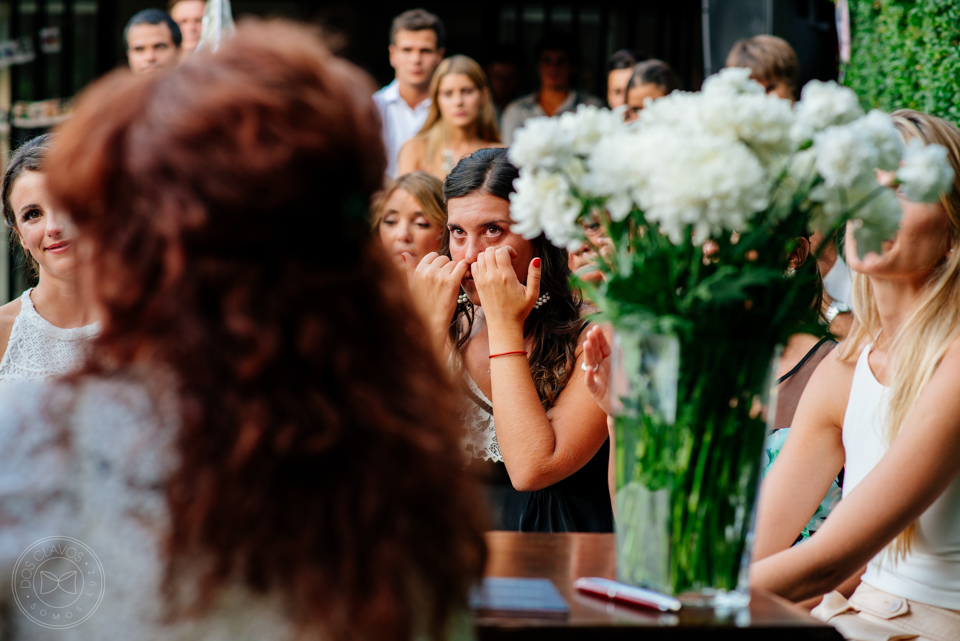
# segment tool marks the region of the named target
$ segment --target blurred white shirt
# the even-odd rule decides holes
[[[425,123],[432,101],[428,98],[412,108],[400,97],[398,80],[395,80],[372,95],[374,100],[380,112],[383,125],[383,138],[386,150],[388,163],[387,174],[390,178],[395,178],[397,174],[397,161],[399,152],[404,143],[417,134]]]

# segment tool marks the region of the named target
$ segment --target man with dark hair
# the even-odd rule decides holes
[[[513,132],[522,125],[526,119],[538,116],[555,116],[570,111],[574,111],[582,104],[602,106],[602,102],[595,97],[575,91],[571,87],[577,59],[577,53],[570,34],[547,32],[538,44],[537,51],[537,61],[540,87],[537,92],[513,101],[504,111],[502,118],[502,126],[501,137],[504,144],[509,145],[512,140]]]
[[[395,71],[395,80],[374,94],[373,98],[379,109],[383,125],[383,133],[388,161],[387,173],[391,178],[396,176],[398,154],[404,143],[418,133],[425,121],[431,104],[429,89],[434,70],[444,58],[446,33],[442,21],[436,16],[422,9],[413,9],[405,12],[396,17],[391,25],[389,50],[390,62]]]
[[[184,57],[195,51],[199,43],[202,32],[202,20],[206,4],[205,0],[169,0],[167,10],[172,19],[176,22],[181,31],[182,37],[182,56]]]
[[[607,100],[609,108],[614,109],[626,103],[626,87],[631,75],[632,69],[638,63],[647,59],[646,55],[640,52],[636,52],[626,49],[622,49],[615,52],[610,58],[608,65],[607,88]]]
[[[153,73],[174,66],[178,63],[182,38],[180,29],[169,15],[159,9],[146,9],[134,15],[124,29],[124,41],[129,65],[132,71],[137,74]]]

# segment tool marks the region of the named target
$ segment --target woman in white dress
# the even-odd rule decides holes
[[[26,291],[17,299],[0,307],[0,384],[15,380],[36,379],[65,373],[79,366],[85,354],[88,341],[99,329],[93,309],[83,300],[77,278],[77,251],[74,245],[74,230],[69,217],[52,204],[46,185],[45,160],[53,135],[47,134],[24,143],[11,157],[2,177],[2,207],[4,222],[11,230],[25,255],[26,261],[39,277],[37,286]]]
[[[945,120],[903,109],[892,114],[901,137],[945,146],[955,173],[952,191],[934,205],[901,200],[903,215],[897,236],[883,244],[883,253],[858,257],[855,240],[848,227],[846,259],[854,273],[854,326],[845,341],[819,365],[803,393],[786,443],[762,486],[751,583],[796,601],[820,602],[813,614],[831,622],[849,639],[914,638],[936,641],[960,638],[960,422],[960,250],[960,129]],[[845,471],[841,500],[814,536],[800,546],[789,547],[842,467]]]
[[[107,641],[171,640],[438,639],[470,635],[467,594],[481,576],[485,553],[479,491],[463,467],[456,395],[444,367],[436,361],[403,281],[370,228],[368,207],[387,167],[371,86],[360,70],[330,53],[311,30],[290,23],[247,23],[214,54],[195,54],[178,68],[146,79],[117,71],[86,91],[60,132],[48,162],[50,193],[70,212],[77,229],[81,277],[102,313],[103,328],[83,369],[64,380],[19,382],[0,391],[0,611],[12,614],[10,638]],[[48,545],[49,536],[72,538],[61,545]]]

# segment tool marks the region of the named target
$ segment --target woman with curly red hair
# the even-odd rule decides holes
[[[468,590],[481,574],[485,556],[478,492],[463,470],[455,398],[443,366],[435,359],[401,280],[371,233],[366,205],[380,185],[386,162],[370,86],[356,67],[336,58],[305,28],[275,23],[246,25],[214,55],[197,55],[170,73],[142,79],[117,71],[88,90],[61,131],[48,163],[49,188],[76,223],[83,282],[102,314],[103,329],[83,370],[64,381],[10,387],[0,399],[0,575],[8,572],[25,545],[48,534],[74,535],[100,556],[107,593],[95,614],[71,630],[77,638],[174,639],[398,639],[454,637],[464,624]],[[33,624],[17,618],[13,638]]]

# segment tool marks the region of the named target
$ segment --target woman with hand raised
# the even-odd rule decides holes
[[[594,402],[579,373],[584,335],[583,302],[570,288],[566,251],[553,246],[542,236],[529,241],[511,231],[509,195],[519,171],[509,163],[505,149],[483,149],[461,160],[443,185],[448,212],[444,255],[429,254],[417,266],[409,256],[406,263],[413,293],[438,349],[461,367],[469,401],[466,408],[467,448],[474,458],[492,462],[494,469],[488,483],[495,514],[495,528],[526,531],[612,531],[612,512],[606,481],[608,449],[604,414]]]

